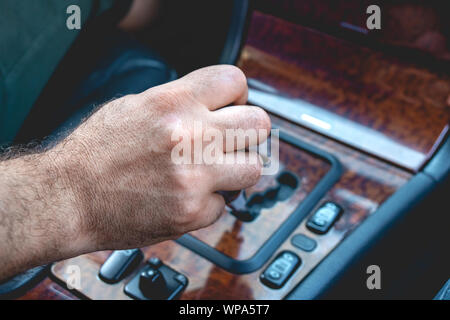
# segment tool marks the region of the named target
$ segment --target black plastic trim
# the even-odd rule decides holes
[[[426,165],[422,171],[427,174],[437,181],[440,181],[450,174],[450,135],[448,135],[434,155],[430,161]]]
[[[49,265],[42,266],[36,267],[13,277],[4,282],[0,283],[0,299],[14,299],[19,297],[25,294],[29,290],[39,283],[43,279],[48,275]]]
[[[434,300],[449,300],[450,292],[450,278],[444,285],[440,291],[438,293],[433,299]]]
[[[219,61],[220,64],[230,64],[234,65],[239,57],[243,43],[245,38],[246,30],[248,28],[249,20],[249,12],[252,12],[249,8],[249,0],[233,0],[233,6],[230,25],[223,49]]]
[[[347,237],[293,290],[287,295],[286,299],[291,300],[306,300],[320,298],[343,274],[346,269],[361,257],[364,252],[374,245],[382,236],[384,232],[391,228],[415,206],[423,200],[436,186],[436,182],[429,176],[423,173],[418,173],[413,177],[387,200],[357,228]]]
[[[342,167],[339,161],[334,157],[328,153],[311,145],[305,143],[285,133],[280,130],[280,139],[287,143],[321,158],[328,162],[331,166],[327,173],[296,209],[251,258],[244,260],[237,260],[226,255],[198,239],[188,234],[182,236],[175,241],[212,262],[216,265],[230,272],[238,274],[250,273],[259,269],[268,261],[273,254],[310,212],[319,201],[336,182],[340,177],[342,173]]]

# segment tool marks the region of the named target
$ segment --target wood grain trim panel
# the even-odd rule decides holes
[[[324,130],[308,121],[298,122],[302,125],[376,156],[413,171],[418,171],[430,157],[448,130],[450,118],[450,76],[443,74],[439,74],[376,51],[358,46],[264,14],[255,12],[251,24],[248,39],[239,64],[250,80],[262,84],[250,97],[256,105],[268,106],[269,111],[276,112],[285,104],[291,103],[291,111],[282,115],[292,121],[300,119],[302,114],[311,112],[311,106],[315,108],[313,116],[330,125],[330,129]],[[294,113],[298,105],[298,116]]]

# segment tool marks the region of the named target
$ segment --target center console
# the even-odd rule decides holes
[[[302,12],[308,8],[289,7],[291,1],[280,1],[279,7],[271,13],[263,9],[254,11],[250,17],[247,38],[237,64],[247,75],[249,83],[249,103],[263,107],[269,112],[274,127],[280,129],[279,170],[275,175],[263,176],[257,185],[244,191],[225,211],[217,223],[177,239],[134,250],[97,252],[58,262],[51,267],[51,279],[44,281],[34,292],[42,291],[55,281],[53,298],[127,299],[284,299],[321,271],[332,277],[343,264],[330,269],[328,261],[356,235],[365,241],[364,232],[369,220],[382,215],[380,208],[395,194],[405,192],[432,160],[447,138],[450,116],[450,79],[448,75],[384,51],[340,38],[291,21],[297,11]],[[79,286],[70,286],[73,266],[79,267],[82,277]],[[382,213],[386,223],[395,217],[396,211]]]

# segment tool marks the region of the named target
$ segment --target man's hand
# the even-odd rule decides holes
[[[172,138],[175,131],[187,132],[192,140],[201,138],[203,132],[212,129],[224,133],[228,129],[255,129],[261,132],[258,143],[266,139],[271,126],[269,117],[262,109],[245,105],[247,98],[247,86],[245,77],[239,69],[231,66],[217,66],[198,70],[177,81],[150,89],[138,95],[126,96],[103,106],[62,142],[44,153],[1,162],[0,171],[0,279],[28,267],[88,252],[105,249],[120,249],[140,247],[164,240],[177,238],[184,233],[213,224],[224,210],[224,198],[215,192],[242,189],[257,183],[261,172],[261,164],[256,154],[230,148],[225,141],[211,141],[222,145],[225,153],[232,153],[242,161],[238,163],[178,164],[173,159],[173,147],[180,141]],[[202,123],[202,132],[196,132],[195,123]]]

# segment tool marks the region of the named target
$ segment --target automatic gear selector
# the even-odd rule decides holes
[[[230,213],[243,222],[250,222],[255,220],[259,215],[262,209],[272,208],[278,202],[284,201],[291,197],[299,184],[298,178],[292,173],[288,171],[284,171],[277,176],[276,181],[277,182],[276,186],[267,188],[267,189],[261,192],[255,193],[248,197],[245,190],[241,191],[235,200],[227,204],[228,208],[230,209]]]

